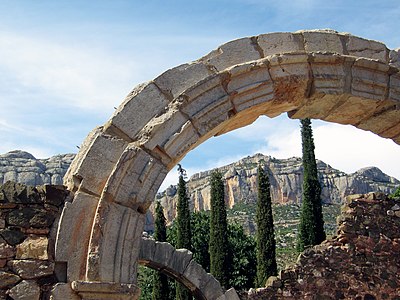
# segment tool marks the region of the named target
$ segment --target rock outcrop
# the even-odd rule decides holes
[[[37,159],[31,154],[25,151],[15,150],[2,155],[0,155],[0,185],[8,181],[12,181],[33,186],[47,184],[58,185],[63,184],[63,177],[76,154],[63,154],[54,156],[47,159]]]
[[[303,171],[301,158],[294,157],[286,159],[277,159],[259,154],[244,158],[236,162],[217,169],[224,175],[227,206],[231,208],[238,203],[255,203],[257,196],[257,167],[261,162],[270,175],[272,201],[277,204],[300,203],[302,187]],[[338,170],[323,162],[318,160],[317,164],[322,190],[322,202],[340,204],[347,195],[366,193],[373,191],[379,191],[389,194],[393,192],[396,187],[400,185],[400,181],[385,174],[376,167],[368,167],[351,174],[347,174]],[[209,178],[212,170],[193,174],[187,184],[191,200],[191,209],[196,210],[210,210],[210,191]],[[176,186],[171,186],[157,196],[165,209],[166,218],[170,221],[174,219],[176,210],[177,194]]]

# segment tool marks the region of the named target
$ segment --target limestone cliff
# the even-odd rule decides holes
[[[244,158],[235,163],[219,168],[224,175],[225,181],[227,205],[231,208],[238,202],[251,203],[256,202],[257,168],[259,163],[263,163],[270,175],[271,187],[273,202],[281,204],[301,202],[302,165],[300,158],[277,159],[259,154]],[[0,184],[4,183],[9,180],[29,185],[56,184],[62,184],[62,178],[74,158],[75,154],[66,154],[54,156],[47,159],[37,159],[29,153],[22,151],[16,150],[0,155]],[[352,174],[347,174],[333,168],[322,161],[317,161],[322,189],[322,200],[326,203],[341,203],[342,199],[349,194],[366,193],[373,191],[379,191],[390,194],[400,184],[398,180],[385,174],[376,167],[370,167],[362,169]],[[210,193],[209,178],[211,170],[195,174],[188,180],[188,187],[191,199],[191,208],[195,210],[208,210],[210,206]],[[158,194],[157,197],[165,208],[166,217],[168,221],[174,220],[176,209],[176,186],[171,186],[163,192]],[[152,219],[147,221],[152,224]]]
[[[264,164],[265,168],[270,174],[271,190],[273,202],[278,204],[301,203],[301,196],[303,172],[301,159],[294,157],[287,159],[277,159],[259,154],[253,156],[244,158],[235,163],[219,168],[225,179],[225,189],[227,204],[229,208],[240,202],[249,203],[255,203],[257,195],[257,167],[259,163]],[[317,161],[319,175],[322,188],[322,202],[327,203],[341,203],[345,196],[352,194],[361,194],[373,191],[380,191],[386,193],[392,193],[396,187],[400,185],[400,181],[385,174],[376,167],[368,167],[351,174],[347,174],[333,168],[329,165],[321,161]],[[187,184],[191,200],[192,210],[208,210],[210,206],[210,190],[209,181],[211,170],[195,174],[189,179]],[[167,220],[171,221],[175,216],[177,196],[176,191],[176,186],[170,186],[167,190],[157,195],[163,206],[169,209],[165,211]]]
[[[12,181],[33,186],[47,184],[59,185],[63,183],[63,177],[76,154],[66,154],[58,155],[45,159],[37,159],[31,154],[25,151],[15,150],[2,155],[0,155],[0,185],[8,181]]]

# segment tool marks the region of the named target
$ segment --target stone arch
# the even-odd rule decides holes
[[[158,242],[152,239],[142,238],[138,259],[138,263],[159,271],[173,278],[187,287],[197,299],[201,300],[216,299],[224,295],[224,292],[219,282],[210,274],[205,271],[201,265],[200,265],[192,259],[192,253],[185,249],[175,249],[171,244],[164,242]]]
[[[400,145],[400,97],[399,50],[389,50],[384,44],[329,30],[266,34],[236,40],[223,45],[196,61],[168,70],[152,81],[137,86],[126,98],[106,124],[93,130],[85,140],[64,179],[65,184],[74,194],[73,200],[65,206],[59,228],[56,249],[56,260],[67,264],[67,280],[127,283],[136,283],[136,268],[145,213],[167,173],[175,165],[191,150],[212,136],[219,135],[252,123],[261,115],[273,117],[285,112],[292,118],[308,117],[343,124],[349,124],[375,133]]]

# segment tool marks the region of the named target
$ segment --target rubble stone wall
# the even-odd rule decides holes
[[[57,225],[62,209],[69,193],[64,186],[54,186],[47,185],[34,187],[8,181],[4,185],[0,185],[0,299],[28,299],[33,300],[48,299],[53,284],[59,281],[55,276],[54,248]]]
[[[338,219],[338,228],[337,235],[317,246],[310,248],[300,255],[296,266],[292,268],[281,271],[278,277],[269,277],[265,288],[254,290],[250,290],[248,294],[242,295],[241,299],[253,300],[266,299],[349,299],[367,300],[382,299],[400,300],[400,200],[390,199],[382,193],[371,193],[366,195],[356,195],[348,196]]]

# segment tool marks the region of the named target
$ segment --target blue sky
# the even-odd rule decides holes
[[[36,1],[0,0],[0,145],[0,154],[16,149],[26,150],[40,158],[62,153],[75,152],[89,131],[96,126],[104,124],[129,91],[139,83],[153,79],[165,70],[200,57],[224,43],[236,38],[272,32],[322,28],[328,28],[384,42],[391,49],[400,47],[400,5],[398,1],[344,1],[290,0],[272,1],[249,0],[211,1],[89,1]],[[281,158],[300,155],[300,141],[297,122],[283,116],[273,119],[261,118],[253,125],[210,140],[190,153],[182,162],[190,173],[231,162],[241,157],[259,152]],[[317,157],[343,171],[353,172],[362,167],[376,165],[389,174],[400,178],[399,159],[400,147],[392,142],[353,128],[321,122],[314,122],[314,128]],[[170,176],[166,184],[174,182],[175,178]]]

